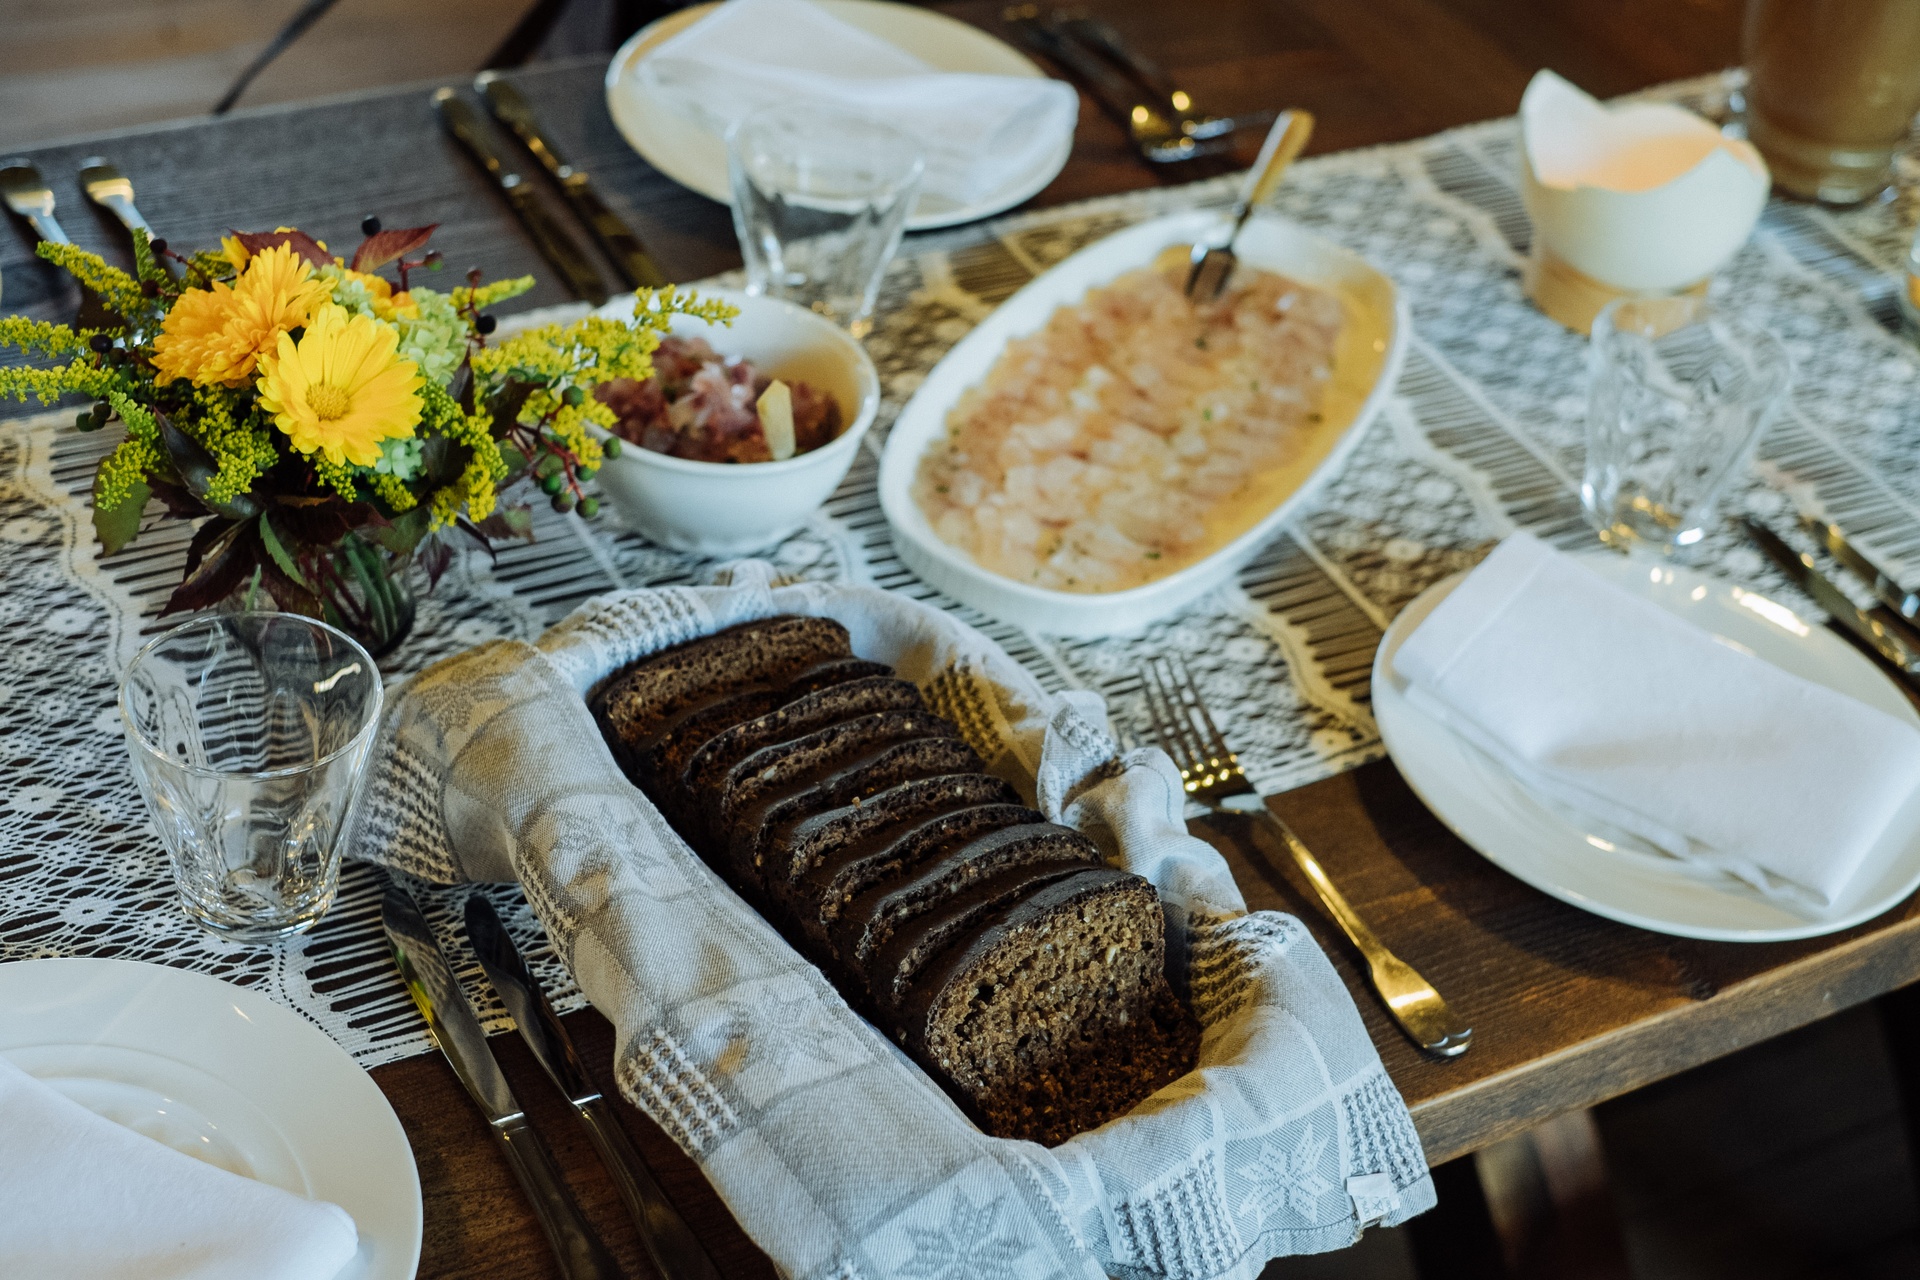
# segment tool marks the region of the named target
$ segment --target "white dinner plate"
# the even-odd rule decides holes
[[[1920,886],[1920,823],[1915,800],[1902,809],[1841,900],[1819,917],[1798,914],[1716,873],[1695,871],[1606,825],[1535,796],[1489,756],[1407,702],[1407,683],[1392,671],[1393,656],[1417,626],[1461,580],[1464,573],[1438,583],[1410,603],[1390,625],[1376,655],[1372,680],[1373,711],[1389,754],[1416,794],[1448,827],[1495,865],[1547,894],[1610,919],[1662,933],[1718,941],[1771,942],[1819,936],[1864,922],[1899,904]],[[1697,572],[1606,552],[1581,557],[1586,565],[1617,585],[1784,669],[1920,726],[1920,713],[1877,666],[1821,624],[1806,622],[1775,601]]]
[[[1169,246],[1216,242],[1227,230],[1227,215],[1200,211],[1161,217],[1106,237],[1078,251],[1025,285],[964,337],[929,373],[889,430],[877,488],[900,558],[929,585],[1004,622],[1053,635],[1094,636],[1136,632],[1220,585],[1261,550],[1349,454],[1396,384],[1411,328],[1407,306],[1390,278],[1357,255],[1276,215],[1256,214],[1234,241],[1240,262],[1331,291],[1343,303],[1344,319],[1321,408],[1321,422],[1304,448],[1283,466],[1256,476],[1222,509],[1218,545],[1209,555],[1155,580],[1125,590],[1081,593],[1039,587],[992,572],[937,535],[911,491],[922,456],[945,437],[948,416],[963,394],[983,380],[1011,341],[1041,329],[1060,306],[1079,303],[1089,290],[1154,262]]]
[[[351,1214],[359,1234],[359,1249],[338,1280],[411,1280],[417,1268],[422,1236],[422,1197],[409,1141],[381,1090],[344,1050],[298,1015],[259,994],[207,976],[160,965],[106,959],[58,958],[0,964],[0,1055],[93,1111],[197,1158],[311,1199],[334,1202]]]
[[[615,53],[605,77],[606,100],[617,130],[649,164],[676,182],[723,204],[731,200],[725,138],[669,108],[639,82],[636,69],[656,47],[718,7],[710,3],[692,6],[662,18],[639,30]],[[887,41],[943,72],[1044,78],[1044,71],[1017,50],[974,26],[931,10],[880,0],[815,0],[829,15]],[[924,192],[906,222],[907,231],[920,231],[964,223],[1004,211],[1039,193],[1062,170],[1071,153],[1073,137],[1069,133],[1054,152],[982,200],[962,205]]]

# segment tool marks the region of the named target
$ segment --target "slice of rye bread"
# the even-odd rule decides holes
[[[825,688],[868,678],[893,676],[890,667],[856,658],[840,658],[810,665],[784,680],[759,682],[739,688],[721,689],[673,717],[635,753],[637,770],[649,786],[662,779],[674,786],[690,757],[716,735]]]
[[[979,835],[997,829],[1044,821],[1043,815],[1020,804],[997,799],[989,803],[958,806],[943,812],[918,814],[884,826],[828,854],[820,863],[784,886],[783,899],[807,939],[832,954],[831,931],[841,911],[862,892]],[[773,856],[792,866],[791,854],[783,848]],[[961,775],[980,780],[988,775]]]
[[[795,791],[887,744],[926,739],[959,738],[958,730],[947,721],[923,709],[890,709],[832,719],[823,725],[765,745],[744,755],[723,774],[694,786],[689,794],[711,814],[712,833],[724,841],[735,831],[740,817],[764,796]],[[700,763],[697,757],[689,766],[690,773]]]
[[[780,785],[766,788],[753,800],[738,809],[724,846],[715,846],[715,861],[723,875],[735,873],[758,887],[764,883],[761,869],[766,845],[771,833],[810,815],[851,803],[912,779],[981,771],[980,758],[959,738],[915,737],[865,748],[849,759],[819,763]]]
[[[989,804],[1016,806],[1021,802],[1017,791],[1007,782],[987,774],[971,773],[911,780],[864,800],[817,814],[769,833],[768,855],[780,854],[785,864],[769,860],[769,883],[778,888],[782,879],[789,888],[798,888],[814,870],[884,847],[897,836],[927,820],[957,810]]]
[[[595,713],[606,735],[630,753],[665,726],[670,718],[720,690],[784,679],[793,672],[824,661],[852,656],[848,633],[838,622],[819,617],[784,615],[748,622],[677,645],[640,659],[608,682],[595,700]]]
[[[975,931],[924,966],[901,998],[893,1021],[899,1041],[924,1065],[949,1082],[958,1097],[992,1133],[1052,1143],[1129,1110],[1147,1095],[1192,1067],[1198,1043],[1197,1025],[1172,996],[1164,976],[1164,917],[1152,884],[1117,869],[1098,867],[1052,882],[976,924]],[[1102,1086],[1095,1096],[1083,1096],[1089,1080]]]
[[[873,1006],[888,1016],[898,1011],[914,979],[927,964],[974,933],[984,921],[1052,883],[1080,874],[1089,868],[1083,862],[1043,863],[1012,866],[987,874],[967,888],[899,923],[857,971]]]
[[[853,967],[864,972],[876,949],[885,945],[895,931],[925,912],[933,911],[1000,870],[1021,866],[1046,866],[1064,869],[1101,866],[1099,849],[1080,832],[1044,821],[992,831],[941,852],[929,861],[878,884],[846,905],[829,932],[836,955]]]
[[[922,697],[914,686],[889,675],[861,678],[815,691],[753,719],[728,727],[690,753],[675,779],[665,785],[676,786],[689,798],[702,799],[721,796],[731,770],[757,752],[791,743],[855,718],[891,711],[924,712]]]

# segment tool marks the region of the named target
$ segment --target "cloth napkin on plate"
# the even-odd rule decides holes
[[[350,1215],[333,1204],[311,1201],[195,1159],[89,1111],[0,1056],[0,1278],[30,1280],[332,1280],[355,1255],[358,1235]]]
[[[1920,731],[1875,708],[1775,667],[1605,580],[1572,558],[1521,532],[1508,538],[1422,622],[1393,658],[1395,672],[1410,683],[1409,700],[1488,753],[1538,793],[1626,830],[1674,856],[1733,875],[1770,895],[1817,910],[1834,904],[1920,782]]]
[[[1048,693],[990,640],[940,610],[876,588],[807,583],[774,588],[769,565],[734,565],[729,586],[627,591],[588,601],[537,642],[493,641],[426,668],[389,701],[354,836],[354,852],[436,882],[517,879],[584,993],[616,1024],[614,1079],[696,1161],[748,1233],[794,1280],[885,1280],[907,1276],[1033,1280],[1255,1280],[1270,1257],[1344,1247],[1367,1225],[1400,1222],[1435,1202],[1419,1140],[1344,985],[1299,921],[1273,911],[1248,912],[1222,857],[1185,829],[1183,788],[1159,750],[1122,751],[1107,732],[1102,701],[1090,692]],[[891,663],[1047,816],[1085,830],[1114,862],[1155,882],[1168,915],[1169,971],[1204,1027],[1199,1070],[1166,1087],[1129,1114],[1053,1148],[987,1136],[698,858],[615,765],[581,696],[621,665],[669,644],[778,612],[827,615],[848,627],[855,653]]]
[[[1078,97],[1069,86],[1049,79],[941,72],[907,51],[838,19],[806,0],[729,0],[713,13],[661,44],[637,69],[641,83],[678,113],[722,135],[736,120],[765,105],[807,101],[882,120],[919,140],[926,156],[922,190],[956,206],[986,200],[1029,174],[1068,144],[1077,118]]]

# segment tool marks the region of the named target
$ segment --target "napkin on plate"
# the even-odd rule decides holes
[[[986,200],[1026,177],[1069,143],[1077,115],[1078,97],[1068,85],[1048,79],[940,72],[919,58],[828,13],[806,0],[729,0],[714,12],[660,45],[638,68],[639,80],[673,110],[722,135],[737,120],[763,105],[805,101],[883,120],[920,141],[926,158],[922,190],[957,206]]]
[[[1920,731],[1875,708],[1775,667],[1601,578],[1576,560],[1523,533],[1510,536],[1422,622],[1393,658],[1395,672],[1410,683],[1409,701],[1488,753],[1539,794],[1614,824],[1681,859],[1734,875],[1775,898],[1817,909],[1833,906],[1920,780]]]
[[[334,1204],[314,1202],[195,1159],[89,1111],[0,1056],[0,1276],[104,1280],[332,1280],[356,1254],[358,1233],[350,1216]]]

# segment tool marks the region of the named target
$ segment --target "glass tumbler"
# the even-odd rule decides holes
[[[1731,319],[1697,296],[1615,300],[1599,314],[1592,330],[1586,464],[1581,489],[1584,509],[1604,540],[1625,547],[1647,546],[1670,556],[1701,540],[1712,520],[1715,504],[1731,477],[1745,469],[1790,380],[1790,360],[1780,342],[1765,330]]]
[[[881,122],[827,108],[793,104],[759,109],[738,121],[728,134],[733,217],[747,272],[749,292],[787,299],[824,315],[859,337],[865,337],[887,262],[897,250],[925,168],[921,148],[912,138]]]
[[[329,908],[337,890],[343,829],[364,774],[382,703],[381,677],[370,655],[348,635],[315,620],[285,613],[231,613],[199,617],[154,639],[136,655],[121,684],[120,705],[137,784],[171,859],[182,907],[188,916],[219,935],[261,940],[306,930]]]

